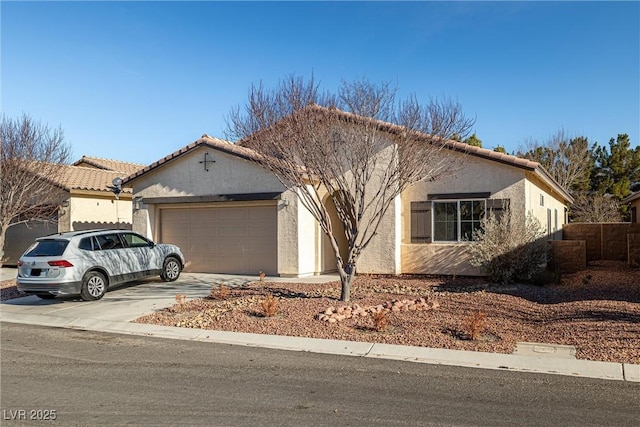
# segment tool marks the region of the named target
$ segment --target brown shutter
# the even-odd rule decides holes
[[[431,234],[431,202],[411,202],[411,243],[431,243],[432,239]]]

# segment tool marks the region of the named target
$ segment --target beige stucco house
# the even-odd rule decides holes
[[[57,212],[50,221],[32,221],[11,226],[7,231],[4,250],[5,265],[14,265],[19,257],[37,237],[58,232],[99,228],[131,228],[132,221],[131,188],[123,188],[117,199],[111,188],[113,179],[118,177],[122,178],[144,167],[144,165],[86,156],[72,165],[58,165],[59,173],[50,190],[59,194]]]
[[[262,271],[269,275],[300,277],[335,271],[337,262],[318,224],[298,199],[294,191],[284,187],[274,175],[253,161],[257,153],[249,148],[204,135],[194,142],[127,177],[124,184],[133,188],[133,230],[161,242],[175,243],[181,247],[187,259],[186,271],[255,274]],[[566,219],[566,206],[573,200],[538,163],[452,141],[446,154],[462,161],[465,165],[440,181],[418,183],[396,198],[371,244],[363,251],[357,266],[359,273],[411,274],[481,274],[468,263],[465,251],[465,232],[478,225],[482,215],[490,209],[498,210],[507,202],[511,208],[533,213],[547,229],[549,239],[560,239]]]
[[[640,212],[640,191],[633,193],[622,200],[622,203],[629,203],[630,205],[631,223],[640,223],[640,219],[638,217],[638,212]]]

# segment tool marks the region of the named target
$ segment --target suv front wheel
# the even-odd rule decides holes
[[[98,300],[102,298],[106,292],[107,288],[107,282],[105,277],[102,273],[95,271],[91,271],[86,273],[84,277],[82,282],[81,293],[81,298],[86,301],[93,301]]]
[[[179,261],[174,257],[167,257],[164,262],[162,272],[160,276],[163,281],[167,282],[171,282],[177,280],[180,274],[181,270],[181,265]]]

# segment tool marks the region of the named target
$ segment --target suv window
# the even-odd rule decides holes
[[[25,256],[37,257],[39,256],[43,257],[50,256],[59,256],[63,254],[69,242],[68,240],[40,240],[36,244]]]
[[[105,250],[114,249],[118,249],[123,248],[122,242],[117,234],[108,234],[106,235],[99,235],[95,237],[99,245],[100,249]]]
[[[78,247],[79,249],[93,251],[99,249],[98,245],[95,241],[95,237],[86,237],[81,239],[79,244]]]
[[[125,233],[121,235],[128,247],[147,247],[151,246],[150,242],[142,236],[132,233]]]

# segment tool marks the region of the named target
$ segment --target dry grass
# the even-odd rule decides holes
[[[476,311],[471,313],[465,318],[463,323],[464,331],[470,340],[475,340],[479,339],[481,334],[484,333],[487,327],[487,317],[485,313],[481,311]]]
[[[262,310],[265,317],[270,317],[275,316],[278,312],[278,299],[269,293],[261,303]]]
[[[378,332],[383,332],[387,329],[388,323],[388,319],[386,311],[382,310],[382,311],[375,312],[372,317],[374,325],[375,330]]]

